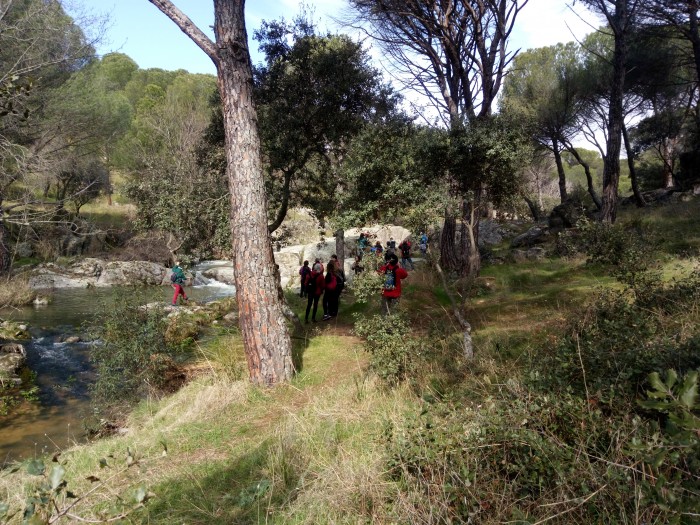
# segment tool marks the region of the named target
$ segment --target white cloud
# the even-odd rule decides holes
[[[565,2],[561,0],[530,0],[518,15],[513,35],[513,49],[519,48],[523,50],[553,45],[559,42],[567,42],[581,39],[600,25],[599,19],[579,3],[571,6],[572,2]]]

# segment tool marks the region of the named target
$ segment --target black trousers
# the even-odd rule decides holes
[[[323,308],[324,316],[327,315],[335,317],[338,313],[339,299],[339,293],[335,290],[332,291],[326,290],[324,294],[323,304]]]
[[[313,304],[313,308],[312,319],[315,321],[320,296],[315,295],[312,291],[308,295],[306,311],[305,316],[305,321],[308,321],[309,317],[309,314],[311,310]]]

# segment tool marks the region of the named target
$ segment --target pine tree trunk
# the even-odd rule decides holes
[[[574,156],[577,161],[584,169],[584,171],[587,181],[588,192],[592,199],[597,209],[600,210],[602,209],[602,202],[596,192],[594,186],[592,175],[590,169],[590,165],[582,159],[576,148],[570,145],[567,145],[567,150]]]
[[[627,129],[624,124],[622,127],[622,132],[627,155],[627,159],[632,188],[635,199],[635,202],[638,207],[645,207],[647,204],[639,188],[634,159],[634,152],[632,149]]]
[[[480,253],[478,247],[478,235],[481,212],[481,203],[483,199],[484,189],[477,190],[472,200],[465,199],[463,206],[461,241],[460,245],[461,249],[461,256],[462,264],[460,268],[460,275],[467,277],[474,278],[478,276],[480,272]]]
[[[215,31],[218,50],[218,84],[222,101],[226,141],[227,173],[231,195],[231,223],[234,272],[241,331],[251,379],[255,384],[270,385],[291,379],[293,371],[291,342],[277,291],[272,247],[267,225],[267,203],[261,162],[256,110],[253,100],[253,83],[247,36],[244,21],[244,1],[215,0]]]
[[[441,234],[440,241],[440,264],[447,272],[456,272],[459,268],[459,259],[455,244],[456,231],[457,231],[455,216],[446,208],[445,212],[444,223]]]
[[[559,142],[555,139],[552,139],[552,149],[557,169],[559,180],[560,201],[563,203],[568,199],[568,195],[566,187],[566,177],[561,156],[561,151]]]
[[[340,229],[335,232],[335,237],[336,245],[335,249],[339,264],[340,269],[344,271],[345,259],[345,245],[344,230]]]
[[[615,223],[618,204],[618,193],[620,170],[620,157],[622,137],[622,128],[624,123],[623,100],[624,93],[625,71],[627,56],[627,42],[628,6],[626,0],[618,0],[615,4],[615,12],[611,25],[614,24],[613,78],[611,84],[606,147],[606,154],[604,159],[602,205],[602,222]]]

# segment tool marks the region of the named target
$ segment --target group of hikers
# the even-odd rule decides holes
[[[326,321],[335,318],[338,313],[340,296],[345,286],[346,279],[344,270],[339,262],[337,255],[333,254],[327,264],[324,276],[324,266],[321,260],[317,258],[312,266],[309,266],[309,261],[305,261],[299,271],[301,284],[300,297],[307,297],[307,305],[305,315],[305,321],[308,325],[310,312],[312,322],[316,322],[316,318],[319,300],[323,297],[322,303],[323,315],[322,320]]]
[[[323,315],[322,320],[326,321],[337,317],[338,313],[340,297],[346,283],[346,278],[344,270],[336,255],[332,254],[325,268],[323,263],[318,257],[311,266],[307,259],[299,270],[301,286],[300,297],[307,298],[305,321],[308,325],[310,313],[312,322],[316,322],[319,301],[322,305]],[[392,236],[384,248],[378,240],[372,247],[370,234],[361,233],[358,243],[358,252],[352,267],[356,275],[364,270],[362,260],[364,255],[370,253],[377,257],[384,256],[384,264],[376,270],[384,277],[382,296],[382,312],[388,314],[398,302],[401,295],[401,281],[408,276],[407,267],[413,270],[414,266],[411,256],[411,242],[407,237],[398,246]],[[188,299],[183,287],[187,277],[177,261],[171,272],[171,284],[174,290],[172,305],[176,306],[180,297],[186,303]],[[419,247],[422,254],[426,254],[428,247],[428,239],[426,233],[421,233]],[[396,254],[397,248],[401,255],[401,265]]]

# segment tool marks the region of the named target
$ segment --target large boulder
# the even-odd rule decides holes
[[[548,238],[548,229],[536,226],[531,228],[526,232],[514,238],[511,242],[511,248],[530,247],[543,242]]]
[[[103,287],[118,285],[160,285],[167,282],[168,269],[160,264],[146,261],[116,261],[108,262],[93,258],[86,258],[65,267],[50,263],[38,266],[31,271],[28,281],[30,287],[34,289],[53,288],[84,288],[92,286]]]
[[[105,264],[96,284],[98,286],[129,285],[162,285],[168,271],[165,267],[157,263],[145,261],[113,261]]]
[[[548,221],[549,228],[556,231],[566,228],[571,228],[575,227],[580,219],[585,216],[585,210],[583,206],[580,202],[573,199],[569,199],[554,208],[550,214]]]

